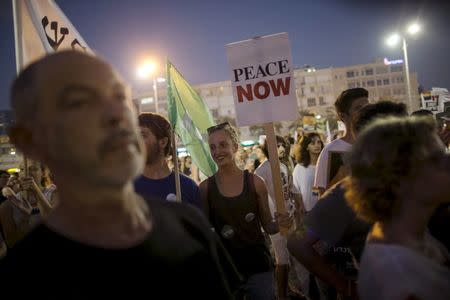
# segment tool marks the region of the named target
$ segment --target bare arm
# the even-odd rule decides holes
[[[294,198],[296,209],[295,213],[295,217],[297,225],[297,227],[300,223],[301,225],[302,219],[306,211],[304,205],[303,201],[302,196],[301,194],[294,193]]]
[[[324,187],[313,187],[313,190],[317,192],[318,196],[319,199],[322,195],[323,195],[326,190]]]
[[[254,174],[254,181],[257,198],[259,213],[260,218],[264,231],[269,234],[275,234],[279,232],[278,224],[272,218],[268,202],[268,194],[266,186],[263,180],[258,176]]]
[[[297,231],[288,236],[288,248],[289,252],[311,272],[328,284],[334,286],[340,293],[347,293],[348,289],[348,281],[331,266],[327,264],[325,260],[314,247],[324,242],[317,238],[306,232],[303,234]]]
[[[50,205],[49,201],[42,192],[41,190],[32,177],[29,177],[22,179],[22,186],[24,190],[28,191],[34,195],[36,199],[39,209],[42,215],[45,215],[49,213],[52,208],[51,203]]]

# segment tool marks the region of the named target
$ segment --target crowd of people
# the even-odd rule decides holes
[[[11,101],[16,123],[9,131],[11,140],[29,158],[19,174],[0,173],[1,202],[0,207],[0,277],[3,292],[21,298],[33,296],[50,282],[48,277],[36,276],[27,281],[23,276],[31,270],[46,270],[55,275],[44,294],[49,299],[122,298],[131,299],[143,295],[161,295],[168,299],[385,299],[390,300],[425,299],[450,299],[450,257],[449,253],[450,205],[450,179],[449,130],[425,110],[408,117],[405,104],[383,101],[371,104],[369,92],[363,88],[354,88],[342,92],[335,102],[336,113],[347,129],[343,135],[325,144],[323,135],[313,131],[290,137],[276,136],[278,158],[269,157],[267,141],[243,149],[237,130],[227,122],[208,128],[208,139],[211,155],[218,167],[217,173],[208,178],[201,174],[190,156],[172,158],[172,129],[168,120],[159,114],[145,113],[136,116],[131,103],[129,88],[111,66],[100,58],[73,51],[63,51],[44,57],[23,70],[12,85]],[[278,212],[271,161],[279,161],[284,213]],[[181,203],[177,203],[174,162],[180,167]],[[14,285],[25,280],[28,288],[16,289]]]

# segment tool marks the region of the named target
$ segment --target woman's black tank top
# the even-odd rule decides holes
[[[208,178],[208,192],[207,199],[209,207],[209,215],[210,221],[216,232],[220,237],[224,245],[232,257],[239,271],[245,276],[249,276],[256,273],[266,272],[271,270],[273,264],[262,233],[256,192],[253,180],[253,175],[244,170],[244,181],[243,190],[240,195],[233,197],[226,197],[222,195],[218,189],[215,176]]]

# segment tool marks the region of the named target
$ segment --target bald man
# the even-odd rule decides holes
[[[166,299],[228,299],[232,294],[224,274],[232,268],[228,265],[228,257],[210,230],[204,217],[194,209],[175,203],[157,201],[142,198],[133,190],[133,179],[143,172],[145,153],[128,87],[110,65],[98,58],[75,51],[64,51],[47,56],[24,69],[13,83],[11,94],[11,102],[16,122],[10,133],[11,140],[27,156],[48,166],[52,170],[59,193],[59,203],[42,223],[23,240],[0,263],[0,280],[3,294],[20,281],[26,288],[12,290],[15,297],[23,298],[42,294],[45,298],[74,299],[96,298],[101,299],[133,299],[141,295],[151,298],[157,295]],[[44,269],[50,276],[40,276]]]

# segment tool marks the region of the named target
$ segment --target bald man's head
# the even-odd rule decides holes
[[[145,157],[142,141],[138,129],[136,113],[132,104],[130,89],[108,63],[96,57],[75,51],[67,51],[56,53],[45,57],[32,64],[20,73],[12,88],[11,100],[17,123],[9,131],[11,140],[24,154],[33,159],[43,162],[50,167],[55,174],[83,174],[88,179],[98,183],[121,184],[140,173]]]
[[[12,84],[10,100],[16,123],[20,125],[25,125],[34,122],[39,108],[40,95],[39,92],[39,84],[49,80],[50,75],[57,73],[62,76],[62,68],[66,67],[64,63],[70,62],[71,64],[88,63],[102,64],[109,67],[108,63],[99,58],[83,52],[71,50],[61,51],[45,56],[29,65],[23,70],[19,74]],[[66,72],[66,76],[70,76],[70,73]],[[64,71],[70,71],[69,69]]]

